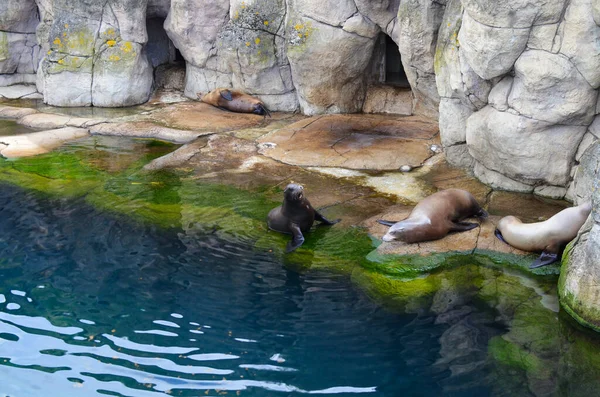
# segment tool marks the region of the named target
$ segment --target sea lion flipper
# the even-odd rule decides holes
[[[321,214],[317,211],[315,209],[315,220],[320,222],[326,225],[333,225],[341,221],[341,219],[337,219],[333,221],[331,221],[326,218]]]
[[[489,215],[489,213],[482,208],[480,208],[480,210],[474,215],[478,218],[483,219],[487,219]]]
[[[502,235],[502,234],[499,229],[496,228],[494,233],[497,238],[504,243],[510,245],[504,238]]]
[[[559,261],[558,254],[545,251],[543,251],[539,257],[528,267],[532,269],[545,266]]]
[[[287,244],[286,248],[286,252],[288,253],[293,251],[302,245],[305,239],[304,238],[301,230],[299,226],[300,225],[294,224],[296,223],[292,223],[288,226],[292,234],[292,240]]]
[[[226,100],[228,101],[232,101],[233,99],[232,94],[230,90],[223,90],[221,91],[220,92],[220,96]]]
[[[378,219],[377,222],[383,225],[387,226],[391,226],[399,222],[386,220]]]
[[[459,232],[471,230],[479,226],[477,223],[463,222],[453,222],[450,231],[455,232]]]

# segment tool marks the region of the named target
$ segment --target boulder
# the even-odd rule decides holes
[[[44,102],[56,106],[88,106],[93,105],[110,107],[135,105],[147,101],[150,95],[153,77],[151,68],[143,48],[147,40],[146,25],[146,12],[147,0],[112,0],[108,2],[71,2],[64,0],[48,0],[41,4],[43,23],[38,30],[38,37],[43,48],[48,48],[38,74],[38,89],[43,90]]]
[[[463,17],[462,24],[458,36],[458,40],[460,44],[461,52],[465,56],[466,60],[473,69],[481,78],[488,80],[505,74],[511,70],[514,64],[517,59],[525,49],[529,38],[530,28],[501,28],[489,26],[478,22],[465,13]]]
[[[40,19],[39,18],[37,7],[35,0],[3,0],[0,4],[0,31],[6,32],[25,33],[35,33],[38,24]]]
[[[515,77],[511,92],[508,98],[508,105],[524,116],[551,123],[564,124],[588,125],[593,121],[598,94],[584,78],[573,63],[565,56],[558,54],[554,54],[539,50],[530,50],[523,53],[515,64]]]
[[[311,115],[325,113],[353,113],[361,110],[365,96],[365,70],[369,64],[375,40],[349,33],[342,29],[333,27],[298,15],[289,19],[290,30],[288,34],[290,38],[287,45],[287,52],[291,67],[294,84],[296,88],[301,109],[304,114]]]
[[[471,115],[467,121],[467,129],[466,140],[471,155],[486,168],[501,174],[509,178],[527,185],[544,184],[559,186],[566,186],[569,180],[571,168],[577,148],[586,130],[584,126],[555,125],[507,112],[501,112],[488,105],[483,109]]]
[[[566,55],[589,84],[597,90],[600,86],[600,49],[600,28],[594,20],[592,10],[592,3],[597,3],[597,1],[587,0],[578,0],[569,2],[564,18],[562,34],[562,44],[560,48],[560,53]]]
[[[563,0],[546,0],[542,1],[530,0],[515,0],[508,2],[504,2],[493,0],[462,0],[463,5],[469,16],[482,24],[495,27],[528,28],[534,25],[543,25],[558,22],[562,14],[567,1]]]
[[[600,218],[598,210],[600,203],[600,192],[598,184],[598,165],[600,150],[600,145],[597,143],[587,151],[582,164],[584,170],[582,177],[587,178],[592,175],[593,192],[591,197],[593,205],[592,214],[582,228],[576,238],[567,249],[563,257],[563,264],[558,286],[560,302],[563,308],[577,320],[584,325],[600,331],[600,312],[598,308],[600,303],[600,269],[597,265],[600,261]],[[590,199],[583,196],[583,200]]]

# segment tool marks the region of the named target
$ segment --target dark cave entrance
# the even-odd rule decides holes
[[[390,36],[384,34],[383,40],[380,38],[381,41],[384,41],[383,45],[385,49],[384,62],[385,72],[384,83],[390,85],[406,88],[411,88],[409,83],[401,61],[401,57],[398,46],[395,43]]]
[[[159,88],[184,90],[186,68],[185,61],[180,51],[174,45],[164,28],[165,17],[160,16],[147,17],[146,23],[148,38],[146,49],[148,59],[154,69],[154,82],[155,88]]]
[[[382,32],[379,36],[375,45],[372,61],[372,74],[371,83],[374,84],[394,86],[394,87],[410,89],[410,85],[406,74],[403,67],[400,52],[397,44],[393,41],[391,37]]]
[[[382,32],[377,39],[373,51],[367,79],[367,90],[364,104],[363,105],[363,112],[368,113],[390,113],[408,115],[412,114],[412,94],[410,84],[402,64],[401,56],[398,45],[394,42],[390,36]]]

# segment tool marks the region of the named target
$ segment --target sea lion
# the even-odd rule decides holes
[[[198,96],[202,102],[209,104],[222,109],[243,113],[252,113],[271,117],[270,111],[262,101],[252,96],[239,91],[232,90],[225,88],[218,88],[200,97],[200,93]]]
[[[323,224],[328,225],[332,225],[340,221],[329,221],[324,216],[314,209],[303,193],[303,186],[292,183],[287,185],[284,191],[284,200],[282,205],[271,210],[268,215],[267,222],[269,229],[279,232],[293,235],[292,240],[286,245],[286,252],[290,252],[301,246],[304,241],[303,233],[309,231],[315,220],[319,221]]]
[[[398,222],[382,220],[376,222],[391,227],[382,240],[387,242],[396,240],[411,243],[441,239],[449,233],[471,230],[479,225],[476,223],[462,222],[463,219],[471,217],[486,218],[488,214],[481,207],[469,192],[458,189],[447,189],[435,193],[427,197],[418,203],[406,219]]]
[[[523,251],[537,252],[541,251],[541,255],[531,264],[530,268],[542,267],[559,261],[560,255],[566,244],[575,238],[580,228],[584,224],[592,209],[591,202],[586,202],[578,206],[567,208],[557,213],[546,221],[526,224],[514,216],[503,217],[498,223],[495,233],[498,238],[508,244]]]

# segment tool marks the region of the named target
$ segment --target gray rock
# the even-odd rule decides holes
[[[361,110],[365,95],[365,71],[369,63],[374,44],[374,40],[346,32],[340,29],[301,17],[291,19],[290,29],[297,33],[291,32],[297,36],[288,42],[287,51],[292,71],[294,84],[298,93],[299,101],[303,113],[310,115],[325,113],[356,112]],[[335,52],[330,50],[336,48]]]
[[[435,47],[438,39],[438,32],[444,16],[445,7],[437,2],[429,0],[402,0],[399,5],[395,31],[391,37],[398,44],[403,66],[414,94],[414,112],[437,118],[439,101],[434,70]]]
[[[551,123],[589,125],[593,120],[598,93],[594,90],[578,71],[576,67],[564,56],[537,50],[530,50],[523,53],[515,64],[515,77],[511,93],[508,100],[509,106],[524,116]]]
[[[597,3],[597,0],[579,0],[569,2],[565,15],[563,25],[564,29],[562,33],[562,44],[560,48],[560,53],[566,55],[593,88],[597,89],[600,85],[600,28],[594,20],[592,10],[592,3]]]
[[[357,13],[357,9],[353,0],[340,0],[334,3],[320,2],[309,0],[290,0],[290,7],[296,11],[307,17],[328,25],[341,27],[350,17]]]
[[[478,75],[486,80],[503,75],[510,71],[518,57],[524,50],[528,42],[530,29],[528,28],[500,28],[488,26],[478,22],[465,13],[463,19],[458,38],[460,44],[461,50],[469,64]]]
[[[0,31],[20,33],[34,33],[39,22],[39,16],[35,0],[3,0],[0,4]]]
[[[476,160],[473,171],[475,176],[484,183],[495,189],[506,190],[525,193],[533,193],[534,187],[509,178],[498,172],[488,169]]]
[[[357,7],[360,14],[372,21],[389,34],[392,31],[387,30],[398,14],[399,5],[402,0],[355,0],[356,7]]]
[[[566,186],[569,180],[571,167],[578,146],[587,127],[575,126],[555,125],[496,110],[489,105],[483,109],[473,114],[467,121],[467,135],[466,139],[471,155],[480,163],[488,169],[492,170],[521,183],[531,185],[544,184],[556,186]]]
[[[96,60],[93,68],[92,101],[93,106],[112,107],[130,106],[146,102],[150,97],[153,79],[153,71],[141,44],[126,41],[112,47],[106,48]]]
[[[537,186],[534,190],[534,194],[545,197],[553,199],[563,199],[567,193],[567,189],[564,187],[554,186],[550,186],[544,185],[546,186]]]
[[[537,49],[552,52],[553,47],[555,39],[559,26],[558,22],[553,24],[532,26],[531,32],[527,46],[531,49]]]
[[[466,124],[467,120],[475,110],[472,106],[466,105],[461,101],[457,99],[442,98],[440,102],[440,113],[439,124],[441,141],[445,148],[446,147],[466,142]]]
[[[594,142],[598,141],[598,138],[593,134],[589,131],[587,132],[586,132],[580,144],[579,145],[577,152],[575,156],[575,160],[579,162],[582,158],[583,154]]]
[[[368,19],[357,13],[353,16],[349,18],[344,22],[342,29],[350,33],[354,33],[364,37],[373,38],[377,36],[380,31],[380,28]]]
[[[446,147],[444,148],[447,162],[452,165],[458,167],[470,170],[474,168],[475,164],[475,159],[469,154],[468,148],[466,144],[456,144],[452,146]]]
[[[495,27],[528,28],[534,25],[540,25],[558,22],[562,14],[566,1],[564,0],[545,0],[541,1],[531,0],[515,0],[507,2],[492,0],[462,0],[463,6],[472,18],[483,24]]]
[[[596,141],[586,149],[581,157],[579,166],[573,179],[573,201],[577,203],[581,203],[590,199],[592,192],[594,192],[596,180],[598,177],[598,171],[600,168],[600,142]]]
[[[410,90],[388,86],[372,86],[368,88],[362,111],[365,113],[388,113],[406,115],[412,115],[412,94]]]
[[[589,127],[589,132],[595,136],[596,138],[600,139],[600,116],[598,115],[596,115],[593,122],[592,123]]]
[[[208,59],[215,54],[217,50],[215,46],[219,32],[228,21],[229,13],[229,1],[197,0],[193,1],[183,0],[172,0],[169,14],[165,22],[165,29],[176,47],[188,63],[201,68],[205,66]]]
[[[506,111],[508,108],[508,97],[512,88],[513,82],[513,77],[507,76],[497,83],[494,87],[490,92],[488,99],[488,103],[497,110],[502,111]]]
[[[0,98],[14,99],[18,99],[37,92],[35,85],[12,85],[5,87],[0,87]]]
[[[16,73],[12,74],[4,74],[0,75],[0,87],[8,86],[12,85],[21,84],[36,84],[36,80],[37,78],[36,74],[29,74]]]

